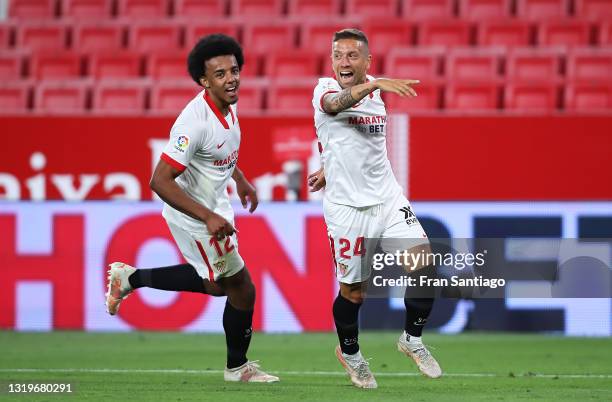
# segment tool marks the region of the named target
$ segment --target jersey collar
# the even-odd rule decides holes
[[[229,129],[230,128],[225,118],[214,102],[210,98],[207,91],[205,91],[204,95],[204,99],[219,121],[225,129]],[[232,120],[232,124],[235,124],[235,118],[231,105],[228,107]]]

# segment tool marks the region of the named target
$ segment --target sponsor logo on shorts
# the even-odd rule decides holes
[[[415,215],[412,211],[410,206],[406,206],[400,209],[399,210],[399,211],[404,213],[404,218],[408,226],[413,225],[418,223],[418,221]]]
[[[339,263],[338,264],[338,269],[340,273],[342,276],[346,275],[347,272],[349,268],[347,264]]]
[[[179,136],[176,141],[174,148],[178,151],[182,153],[184,153],[188,147],[189,143],[189,137],[187,136]]]

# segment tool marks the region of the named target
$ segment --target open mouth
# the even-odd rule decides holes
[[[350,80],[353,76],[354,75],[353,72],[349,71],[340,71],[339,74],[341,79],[346,80]]]
[[[238,86],[236,84],[235,86],[229,87],[225,89],[225,92],[230,95],[236,95],[237,93]]]

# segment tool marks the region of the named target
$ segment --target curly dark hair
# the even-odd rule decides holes
[[[205,62],[215,57],[225,55],[234,55],[238,64],[240,71],[244,63],[244,58],[242,48],[235,39],[227,35],[218,33],[205,36],[198,41],[190,52],[187,60],[188,70],[192,78],[197,84],[201,86],[200,80],[205,74]]]

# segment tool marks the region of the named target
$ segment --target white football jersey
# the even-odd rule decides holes
[[[379,204],[403,191],[393,175],[386,148],[386,127],[387,117],[384,103],[377,89],[351,108],[336,114],[329,114],[323,111],[323,97],[328,94],[343,91],[338,82],[333,78],[320,78],[314,92],[313,100],[315,128],[320,143],[322,164],[324,168],[326,178],[325,197],[329,202],[357,207],[363,207]],[[369,81],[374,77],[368,76]]]
[[[188,103],[176,120],[170,132],[170,139],[160,158],[183,173],[175,179],[179,186],[194,200],[233,223],[234,215],[226,188],[237,163],[240,143],[240,130],[235,105],[230,106],[228,115],[224,116],[203,90]],[[164,218],[169,222],[191,232],[208,233],[205,224],[165,204],[163,211]]]

